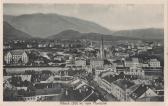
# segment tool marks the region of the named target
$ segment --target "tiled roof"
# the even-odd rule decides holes
[[[133,99],[136,100],[138,98],[144,93],[148,90],[148,86],[143,84],[142,84],[129,96]]]
[[[20,50],[14,50],[9,52],[13,55],[21,55],[26,51]]]
[[[117,85],[121,88],[125,90],[126,89],[134,85],[134,83],[128,80],[120,79],[119,80],[112,82]]]
[[[157,62],[159,60],[155,59],[150,59],[150,62]]]
[[[130,87],[129,89],[131,92],[131,93],[135,91],[141,84],[137,84],[135,85]]]
[[[156,96],[152,97],[146,97],[138,99],[136,100],[139,101],[146,101],[144,100],[151,101],[155,101],[153,102],[160,101],[158,102],[163,101],[164,101],[164,97],[162,96]]]
[[[103,77],[103,79],[110,83],[114,82],[114,81],[118,80],[118,76],[116,75],[112,76],[109,76],[111,77],[107,76]]]

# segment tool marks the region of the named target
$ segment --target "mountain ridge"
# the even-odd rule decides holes
[[[162,33],[160,34],[160,32],[162,32],[163,31],[163,29],[153,29],[151,30],[151,28],[148,29],[138,29],[138,30],[132,30],[135,31],[135,32],[133,32],[133,34],[131,36],[124,36],[125,34],[121,35],[121,36],[118,36],[118,35],[113,35],[119,32],[116,32],[110,35],[104,35],[104,34],[100,34],[100,33],[81,33],[82,32],[74,31],[74,30],[67,30],[60,32],[59,34],[51,35],[52,36],[46,37],[46,39],[92,39],[92,40],[95,40],[95,39],[100,39],[102,35],[104,39],[104,40],[124,40],[124,39],[127,39],[128,40],[128,39],[140,39],[143,40],[146,39],[146,40],[150,40],[151,39],[151,40],[163,40],[164,37],[164,34]],[[158,37],[153,37],[153,36],[151,36],[151,32],[152,34],[154,33],[155,34],[155,36],[158,36],[155,34],[155,30],[159,30],[159,36]],[[135,34],[135,35],[141,35],[141,36],[132,36],[133,35]],[[147,30],[147,32],[143,32],[143,30]],[[149,36],[143,37],[144,35],[149,35]],[[137,34],[135,33],[136,32],[138,31],[138,33],[140,33],[140,34]],[[139,30],[142,31],[142,32],[139,32]],[[124,32],[124,33],[127,33],[127,32]],[[141,35],[141,33],[144,33]],[[148,32],[149,29],[150,31]],[[162,30],[160,31],[160,30]]]
[[[38,13],[34,14],[26,14],[17,16],[5,15],[4,16],[4,20],[8,22],[10,24],[16,28],[33,36],[34,37],[40,37],[44,38],[51,35],[57,34],[65,30],[70,30],[68,29],[75,30],[76,30],[83,33],[95,32],[100,33],[107,34],[111,34],[112,32],[112,31],[100,25],[93,22],[77,18],[73,17],[65,16],[57,14],[49,14]]]
[[[31,35],[30,35],[15,28],[7,22],[4,21],[3,24],[3,36],[4,34],[3,39],[8,40],[21,39],[31,39],[32,38]]]
[[[57,14],[52,14],[34,13],[32,14],[25,14],[17,16],[8,15],[4,15],[4,21],[5,21],[13,27],[12,29],[15,29],[21,31],[23,35],[28,34],[28,36],[30,35],[35,38],[45,38],[49,39],[53,38],[70,39],[92,39],[97,38],[101,36],[106,36],[106,38],[112,39],[112,37],[118,39],[118,38],[123,39],[123,38],[128,39],[128,38],[133,39],[163,39],[164,37],[164,29],[160,28],[150,28],[136,29],[126,30],[112,31],[105,28],[93,22],[84,20],[78,18],[65,16]]]
[[[163,39],[164,37],[164,29],[162,28],[143,28],[141,29],[124,30],[116,31],[112,34],[115,36],[119,36],[130,37],[136,38],[151,39]]]

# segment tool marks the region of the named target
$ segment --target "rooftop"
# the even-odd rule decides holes
[[[149,87],[146,85],[143,84],[139,85],[139,86],[130,96],[131,98],[135,100],[139,97],[145,92],[147,91]]]
[[[126,89],[134,85],[134,83],[128,80],[120,79],[117,80],[113,82],[113,83],[117,85],[121,88],[125,90]]]
[[[158,62],[158,60],[156,59],[150,59],[150,62]]]
[[[21,55],[26,51],[20,50],[13,50],[9,52],[13,55]]]
[[[112,76],[111,74],[110,76],[106,76],[102,78],[104,79],[108,82],[111,83],[117,80],[118,80],[119,77],[116,75]]]

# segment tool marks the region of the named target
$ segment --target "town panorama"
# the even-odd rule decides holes
[[[125,33],[113,32],[110,34],[106,34],[98,32],[82,32],[78,30],[69,29],[61,31],[57,34],[47,38],[41,37],[32,37],[29,31],[25,30],[24,21],[28,30],[30,23],[40,27],[36,29],[30,28],[32,30],[44,32],[47,32],[48,29],[39,30],[43,24],[39,24],[39,19],[43,20],[47,17],[57,17],[52,14],[39,14],[34,14],[18,16],[4,16],[3,29],[4,27],[3,34],[4,38],[3,45],[3,100],[6,101],[78,101],[82,102],[89,101],[95,102],[100,101],[150,101],[164,101],[164,38],[160,39],[152,36],[160,36],[160,29],[151,28],[149,29],[142,29],[132,30],[132,33],[127,33],[128,36],[125,36]],[[69,19],[64,17],[63,25],[70,22],[74,23],[69,26],[72,27],[78,23],[78,27],[85,25],[90,31],[94,25],[82,22],[77,22],[82,20]],[[53,22],[51,26],[47,24],[47,21],[41,21],[41,23],[45,23],[46,26],[53,28],[55,23],[54,18],[49,18],[49,20]],[[124,36],[112,36],[118,33]],[[128,35],[135,36],[137,35],[141,37],[131,37]],[[19,29],[18,25],[24,25]],[[149,37],[140,35],[147,34]],[[31,17],[31,22],[27,20]],[[32,21],[33,19],[38,21]]]

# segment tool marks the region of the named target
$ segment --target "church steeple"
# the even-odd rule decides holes
[[[101,42],[100,51],[100,55],[101,59],[104,59],[104,45],[103,36],[101,36]]]

